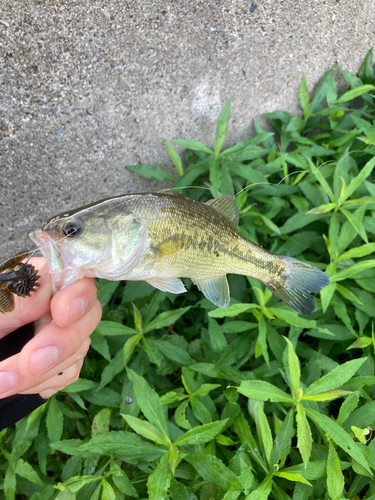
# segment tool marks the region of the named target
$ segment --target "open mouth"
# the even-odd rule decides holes
[[[64,276],[66,268],[62,255],[62,249],[50,236],[40,229],[35,229],[37,230],[30,231],[29,235],[32,240],[39,248],[48,265],[50,274],[52,279],[53,290],[54,294],[58,290],[66,286]]]

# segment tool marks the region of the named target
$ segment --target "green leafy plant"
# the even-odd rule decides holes
[[[230,114],[230,100],[219,116],[213,149],[200,142],[181,140],[166,143],[177,174],[145,164],[127,167],[144,177],[171,182],[171,186],[200,201],[227,193],[236,193],[241,216],[239,232],[273,252],[294,257],[322,268],[330,277],[330,284],[322,290],[314,317],[305,318],[281,303],[255,279],[230,275],[232,298],[229,308],[217,309],[186,280],[187,293],[178,296],[158,291],[142,281],[125,283],[98,281],[98,296],[103,306],[103,319],[92,336],[92,345],[78,380],[24,420],[0,433],[0,499],[29,498],[33,500],[64,499],[113,499],[138,498],[184,500],[230,500],[375,498],[375,441],[372,436],[375,420],[374,374],[375,248],[375,138],[374,75],[370,50],[357,75],[341,70],[349,88],[339,97],[332,71],[327,72],[311,99],[304,76],[300,88],[302,116],[294,117],[282,110],[266,114],[272,132],[254,121],[255,135],[224,150]],[[185,148],[183,162],[171,143]]]

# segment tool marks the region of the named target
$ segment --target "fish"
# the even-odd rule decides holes
[[[35,292],[40,285],[37,281],[40,279],[38,272],[32,264],[22,262],[26,255],[32,252],[22,252],[0,263],[0,313],[5,314],[14,310],[15,308],[14,294],[23,297],[30,296],[31,292]]]
[[[162,291],[177,294],[187,291],[181,278],[190,278],[207,299],[220,308],[228,307],[231,298],[226,274],[236,274],[254,277],[263,282],[273,294],[300,313],[311,316],[315,310],[315,301],[310,292],[317,293],[330,282],[328,276],[320,269],[287,256],[278,256],[255,244],[240,234],[238,230],[240,215],[235,196],[227,194],[203,203],[189,198],[177,192],[169,190],[153,193],[129,194],[106,199],[53,217],[40,228],[30,231],[29,236],[38,246],[48,264],[54,292],[61,289],[83,277],[95,277],[110,280],[143,280]]]

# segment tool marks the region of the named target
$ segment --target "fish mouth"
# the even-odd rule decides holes
[[[29,236],[38,247],[46,261],[49,268],[49,272],[51,276],[53,293],[54,293],[70,284],[71,282],[75,281],[76,277],[71,275],[76,274],[73,269],[69,258],[64,253],[60,245],[45,232],[41,229],[37,229],[29,232]]]

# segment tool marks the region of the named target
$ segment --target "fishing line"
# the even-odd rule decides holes
[[[254,183],[244,187],[244,188],[235,194],[236,197],[244,191],[251,188],[259,185],[278,186],[284,182],[286,178],[300,173],[304,173],[308,174],[313,172],[305,170],[300,170],[298,171],[292,172],[285,176],[277,183],[262,182]],[[25,256],[27,259],[26,263],[34,256],[42,250],[46,248],[50,247],[50,243],[46,243],[46,244],[35,249],[18,254],[18,256]],[[159,193],[170,191],[176,191],[186,189],[200,189],[210,191],[212,194],[212,190],[208,187],[204,186],[194,186],[192,185],[190,186],[172,187],[172,188],[159,191]],[[368,145],[365,149],[349,151],[341,158],[343,159],[352,154],[358,152],[363,152],[367,150],[372,145]],[[119,199],[110,210],[112,211],[119,207],[126,202],[126,199]],[[332,163],[335,163],[335,160],[328,160],[322,163],[317,169],[318,170],[325,165]],[[57,244],[63,241],[68,238],[68,236],[64,236],[55,242]],[[119,195],[119,198],[127,197],[133,194],[129,194],[127,195]],[[103,200],[103,202],[108,201],[110,200]],[[134,193],[135,196],[139,193]],[[111,199],[116,200],[116,197]],[[97,215],[100,215],[104,212],[102,212]]]
[[[241,190],[237,193],[235,195],[236,197],[241,193],[247,189],[249,189],[258,185],[264,185],[264,184],[272,186],[278,186],[287,178],[293,175],[299,174],[300,173],[304,173],[309,174],[313,172],[305,170],[301,170],[299,171],[291,172],[283,178],[277,184],[273,183],[263,182],[256,183],[246,186]],[[366,151],[370,146],[369,144],[364,150],[357,150],[349,151],[341,158],[344,159],[348,156],[353,153]],[[326,160],[328,161],[322,163],[317,169],[318,170],[325,165],[332,163],[338,163],[334,160]]]

